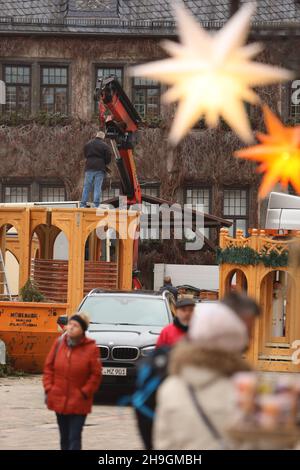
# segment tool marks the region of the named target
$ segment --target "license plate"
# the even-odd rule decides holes
[[[127,369],[125,368],[115,368],[105,367],[102,369],[102,373],[103,375],[116,376],[126,376],[127,374]]]

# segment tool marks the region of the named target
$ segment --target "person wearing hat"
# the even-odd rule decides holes
[[[195,307],[195,303],[193,299],[184,298],[176,302],[176,313],[174,317],[173,322],[165,327],[161,332],[157,341],[156,347],[168,346],[172,346],[185,336],[187,332],[189,324],[193,315]]]
[[[178,295],[178,289],[174,286],[173,286],[171,277],[169,276],[165,276],[164,279],[164,283],[162,287],[160,288],[159,292],[161,292],[168,291],[172,293],[176,301],[177,301]]]
[[[56,413],[60,434],[60,442],[61,450],[81,450],[81,436],[87,414],[91,412],[94,394],[98,390],[101,380],[101,363],[98,349],[94,341],[85,335],[89,325],[89,317],[81,311],[70,317],[65,333],[56,340],[51,349],[46,360],[44,369],[43,382],[46,398],[47,407]]]
[[[154,424],[154,448],[160,450],[196,450],[227,449],[231,447],[231,442],[227,435],[228,428],[232,425],[235,418],[235,397],[232,376],[236,373],[250,370],[249,366],[242,357],[242,352],[248,344],[248,334],[246,325],[230,308],[220,302],[209,304],[201,304],[191,319],[189,330],[186,339],[177,344],[171,351],[169,361],[169,375],[158,390],[157,397],[156,417]]]
[[[84,147],[84,155],[86,160],[85,167],[85,173],[83,189],[80,207],[87,207],[87,204],[92,187],[94,186],[94,192],[93,203],[96,208],[99,207],[101,201],[102,187],[107,170],[107,165],[109,165],[111,161],[111,155],[112,155],[110,147],[104,142],[105,136],[105,132],[99,131],[94,139],[90,140]]]

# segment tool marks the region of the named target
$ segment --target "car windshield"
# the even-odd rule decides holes
[[[122,296],[101,295],[87,297],[79,310],[86,312],[90,316],[91,324],[135,325],[140,326],[166,326],[169,322],[168,311],[164,300],[157,298],[140,298],[136,296]]]

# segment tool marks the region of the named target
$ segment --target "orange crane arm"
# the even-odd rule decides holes
[[[142,203],[142,199],[141,190],[137,175],[136,167],[133,155],[133,150],[135,141],[135,137],[141,118],[118,81],[115,77],[110,77],[106,79],[98,80],[94,96],[95,100],[99,102],[99,112],[100,124],[105,124],[105,129],[106,137],[110,138],[115,157],[118,170],[120,177],[123,195],[127,197],[127,207]],[[138,275],[137,265],[139,237],[134,240],[133,269],[133,289],[141,289],[141,284]],[[105,111],[108,110],[110,115],[105,119]]]
[[[98,81],[95,93],[95,98],[99,103],[99,108],[100,122],[103,123],[103,109],[109,110],[110,114],[105,120],[106,136],[111,139],[122,186],[122,192],[127,198],[128,206],[135,204],[141,204],[142,200],[141,193],[141,189],[138,181],[135,163],[133,155],[133,149],[135,141],[135,134],[141,121],[141,118],[135,109],[119,82],[114,76],[106,79]]]

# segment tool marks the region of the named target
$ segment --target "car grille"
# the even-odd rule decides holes
[[[134,347],[113,347],[111,352],[113,360],[119,360],[123,361],[130,360],[137,360],[139,356],[140,353],[138,348]]]
[[[99,349],[100,356],[102,360],[107,360],[109,357],[109,348],[106,346],[100,346]]]

